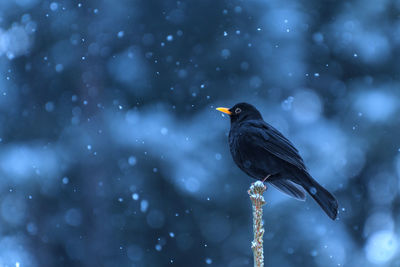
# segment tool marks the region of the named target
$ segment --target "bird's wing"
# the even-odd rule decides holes
[[[301,170],[306,170],[305,165],[298,151],[289,140],[284,137],[281,133],[270,125],[264,122],[262,123],[253,121],[255,122],[249,122],[248,128],[252,136],[254,136],[256,142],[260,142],[259,146],[261,146],[267,151],[277,157],[295,166]]]

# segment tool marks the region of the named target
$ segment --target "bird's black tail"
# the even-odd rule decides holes
[[[302,180],[302,184],[301,184],[303,187],[312,197],[320,206],[331,219],[334,220],[337,218],[338,210],[338,203],[334,196],[323,187],[316,181],[307,173],[304,173],[304,176]]]

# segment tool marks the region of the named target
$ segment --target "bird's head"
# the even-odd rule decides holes
[[[221,107],[217,108],[217,110],[224,113],[229,115],[231,120],[231,123],[240,122],[247,120],[251,120],[262,119],[262,117],[259,111],[253,106],[247,103],[239,103],[230,108],[225,108]]]

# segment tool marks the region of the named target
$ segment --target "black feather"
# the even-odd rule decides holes
[[[303,160],[295,146],[276,129],[264,121],[259,111],[251,105],[246,103],[240,103],[230,109],[231,127],[229,138],[230,149],[233,159],[240,169],[253,178],[264,181],[265,180],[270,183],[281,191],[297,199],[304,200],[305,196],[304,188],[322,208],[330,218],[335,219],[337,216],[338,204],[333,195],[315,181],[310,175],[307,170]]]
[[[306,197],[306,192],[301,186],[294,183],[289,180],[281,179],[280,180],[270,181],[269,183],[272,185],[280,191],[296,199],[301,201],[305,201]]]

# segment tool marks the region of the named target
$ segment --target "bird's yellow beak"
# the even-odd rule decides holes
[[[227,114],[230,115],[232,114],[229,109],[230,108],[219,107],[215,109],[219,111]]]

